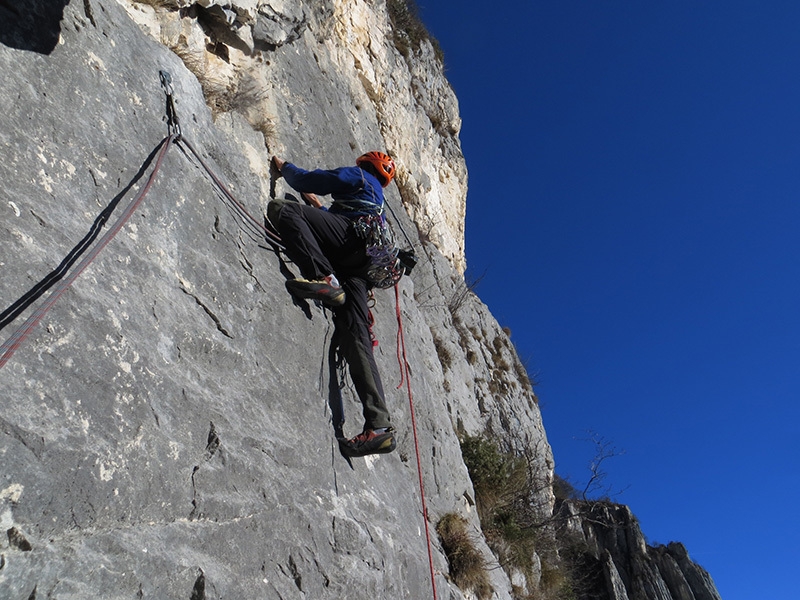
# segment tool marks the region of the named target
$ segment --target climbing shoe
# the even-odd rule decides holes
[[[329,306],[340,306],[344,304],[345,300],[345,291],[338,285],[338,281],[332,275],[327,277],[316,280],[308,280],[300,278],[286,281],[286,289],[297,297],[318,300]]]
[[[388,428],[379,432],[368,429],[364,430],[362,433],[349,440],[340,439],[340,449],[345,456],[353,457],[357,457],[375,454],[383,454],[392,452],[396,447],[393,428]]]

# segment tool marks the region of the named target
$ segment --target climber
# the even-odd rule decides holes
[[[316,300],[331,308],[334,316],[335,334],[363,408],[364,423],[363,432],[352,438],[339,440],[341,452],[350,457],[392,452],[396,446],[393,429],[373,351],[367,293],[375,284],[368,273],[374,260],[367,252],[367,240],[374,231],[386,227],[383,216],[384,200],[383,190],[394,178],[396,167],[392,158],[381,152],[371,151],[356,159],[356,165],[329,170],[306,171],[276,156],[272,157],[272,165],[293,189],[301,193],[307,204],[285,199],[272,200],[267,207],[267,216],[279,232],[288,256],[299,268],[302,277],[286,281],[287,290],[296,296]],[[324,208],[316,195],[331,195],[333,202],[328,209]]]

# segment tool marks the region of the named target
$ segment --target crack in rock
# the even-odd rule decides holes
[[[239,249],[240,252],[239,261],[241,265],[255,282],[255,286],[258,291],[262,292],[266,292],[266,290],[257,277],[254,272],[253,265],[249,260],[246,255],[240,242]],[[241,237],[240,240],[241,243]]]
[[[32,546],[22,533],[22,532],[15,527],[12,527],[7,530],[7,534],[10,546],[15,548],[24,552],[28,552],[32,550]]]
[[[217,434],[213,422],[210,422],[210,428],[207,439],[206,454],[206,460],[208,460],[214,456],[220,445],[220,439]]]
[[[210,422],[210,427],[207,439],[207,444],[205,449],[204,462],[208,462],[216,454],[220,447],[221,441],[215,430],[214,422]],[[192,486],[192,509],[189,515],[189,520],[193,520],[204,516],[202,512],[198,512],[197,491],[195,475],[202,465],[193,466],[191,478]],[[224,455],[221,453],[221,460],[225,463]]]
[[[86,16],[94,27],[96,28],[97,24],[94,17],[93,10],[91,5],[90,0],[84,0],[84,12]]]
[[[191,595],[190,600],[205,600],[205,581],[204,572],[199,568],[199,575],[196,580]]]
[[[218,331],[230,339],[234,339],[232,335],[226,330],[219,318],[200,298],[191,292],[184,286],[182,281],[181,286],[181,290],[186,294],[194,299],[195,301],[213,321]]]
[[[280,567],[284,574],[293,579],[295,585],[300,592],[303,592],[302,583],[302,576],[299,571],[297,564],[292,555],[289,555],[288,564],[289,571],[288,573],[284,570],[282,564]]]

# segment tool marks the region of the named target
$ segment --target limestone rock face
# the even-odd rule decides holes
[[[0,368],[0,598],[265,598],[363,599],[432,597],[432,582],[443,599],[475,598],[452,583],[446,558],[433,529],[443,515],[454,512],[466,518],[487,566],[494,599],[509,600],[543,579],[544,565],[537,554],[535,579],[511,581],[488,548],[474,507],[475,497],[457,435],[488,435],[506,450],[525,456],[540,481],[529,501],[544,522],[553,517],[553,460],[534,392],[508,335],[464,282],[464,217],[467,175],[459,143],[458,103],[429,42],[423,39],[399,52],[387,4],[380,0],[64,0],[0,1],[0,179],[0,299],[3,364]],[[270,180],[269,159],[274,153],[307,168],[345,166],[366,149],[386,149],[400,164],[396,183],[386,188],[393,230],[403,246],[413,245],[421,261],[396,289],[375,292],[376,355],[397,433],[398,449],[390,455],[347,461],[338,451],[333,422],[343,409],[347,436],[361,431],[360,403],[330,357],[331,316],[316,305],[292,300],[283,285],[296,271],[260,230],[268,198],[289,192],[282,180]],[[614,598],[667,598],[639,594],[659,571],[658,593],[713,600],[713,584],[679,546],[650,552],[635,535],[609,540],[575,520],[574,525],[606,568]],[[162,146],[170,131],[162,72],[169,73],[182,140]],[[401,381],[396,341],[401,322],[411,376]],[[641,578],[625,560],[649,556]],[[423,515],[416,456],[420,462],[428,513]],[[227,191],[227,196],[192,153],[192,147]],[[434,574],[429,568],[427,528]]]
[[[376,291],[376,352],[397,431],[398,450],[390,455],[347,462],[339,453],[332,424],[329,314],[314,305],[294,302],[284,289],[285,275],[293,270],[220,194],[183,144],[168,149],[154,183],[129,220],[53,306],[0,371],[0,598],[430,598],[431,584],[408,395],[400,380],[395,343],[397,328],[394,291]],[[461,273],[463,242],[447,230],[421,240],[407,211],[426,215],[423,193],[412,192],[427,172],[429,190],[441,189],[439,135],[412,94],[412,74],[403,57],[382,39],[389,19],[377,4],[308,2],[214,3],[233,16],[229,37],[221,36],[222,16],[210,3],[127,4],[111,0],[71,1],[57,11],[44,11],[45,2],[29,4],[47,22],[4,21],[1,49],[0,175],[4,183],[0,198],[0,308],[9,307],[62,263],[96,227],[106,233],[147,180],[136,175],[168,131],[159,71],[170,72],[183,135],[259,223],[271,189],[267,164],[273,152],[308,167],[349,165],[363,148],[387,148],[399,157],[402,186],[387,188],[388,199],[422,260],[398,290],[418,428],[419,446],[430,528],[448,511],[462,514],[480,531],[471,500],[474,496],[455,430],[476,434],[490,430],[517,444],[536,444],[544,470],[553,466],[535,398],[511,343],[484,305],[465,287]],[[431,543],[439,597],[462,598],[462,592],[447,579],[448,564],[434,532]],[[347,435],[361,429],[360,406],[348,384],[343,391]],[[511,585],[500,568],[490,571],[496,598],[510,598]],[[47,293],[2,331],[3,342],[48,298]],[[460,156],[448,182],[464,198],[465,173]],[[119,205],[103,228],[101,214],[118,200]],[[433,340],[450,350],[445,366]],[[497,562],[478,538],[487,560]]]
[[[431,242],[461,274],[465,271],[464,243],[467,173],[458,137],[461,126],[457,100],[430,42],[422,39],[406,58],[394,46],[395,33],[385,3],[362,0],[319,0],[315,2],[291,2],[283,0],[207,0],[195,3],[187,0],[137,2],[120,0],[133,19],[156,39],[181,57],[222,112],[234,108],[245,113],[256,128],[279,129],[267,142],[272,151],[282,151],[299,164],[311,163],[329,167],[352,163],[361,152],[375,148],[390,153],[398,163],[397,183],[403,204],[423,237]],[[316,130],[311,125],[320,115],[346,125],[351,133],[335,142],[327,139],[334,131]],[[305,144],[286,136],[280,125],[292,121]],[[336,147],[335,154],[325,144]]]

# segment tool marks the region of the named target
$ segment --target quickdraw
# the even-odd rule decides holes
[[[166,96],[166,113],[168,129],[169,134],[174,135],[180,138],[181,134],[181,130],[176,109],[175,108],[173,95],[174,91],[172,83],[171,73],[160,69],[159,73],[161,84]]]
[[[400,280],[405,270],[398,257],[400,250],[396,245],[391,230],[387,227],[384,219],[378,215],[367,215],[360,217],[353,222],[353,227],[356,235],[365,241],[367,254],[370,260],[370,264],[366,271],[366,277],[372,285],[381,289],[387,289],[397,284]]]

